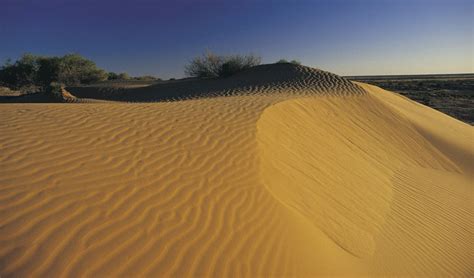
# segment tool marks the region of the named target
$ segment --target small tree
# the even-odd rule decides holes
[[[247,69],[260,64],[261,60],[260,58],[252,55],[247,55],[243,56],[239,55],[234,55],[232,56],[228,56],[223,58],[223,63],[220,68],[219,77],[227,77],[232,75],[236,73]]]
[[[57,99],[62,99],[62,95],[64,87],[64,84],[63,84],[56,82],[51,82],[49,85],[45,86],[45,92],[50,95]]]
[[[93,61],[84,58],[77,54],[70,54],[60,57],[49,57],[37,56],[30,54],[25,54],[13,64],[7,61],[0,69],[0,83],[11,88],[20,89],[23,91],[33,91],[29,88],[41,88],[44,90],[53,82],[59,82],[68,85],[75,85],[83,83],[89,83],[104,80],[108,77],[104,70],[98,68]]]
[[[38,62],[38,57],[31,54],[25,54],[18,60],[12,64],[9,60],[1,67],[0,72],[0,82],[4,85],[12,88],[17,89],[27,86],[31,86],[37,83],[37,75],[39,67]]]
[[[83,83],[90,83],[105,80],[107,77],[107,73],[101,69],[97,68],[96,64],[92,61],[84,58],[77,54],[69,54],[60,58],[59,67],[59,71],[57,81],[64,84],[68,85],[77,85]]]
[[[297,65],[301,65],[301,62],[297,60],[293,60],[289,61],[285,59],[281,59],[279,60],[275,63],[280,64],[289,63]]]
[[[241,71],[260,64],[261,58],[253,55],[242,55],[222,56],[216,55],[210,52],[206,52],[202,57],[195,57],[185,68],[185,72],[187,76],[202,78],[210,78],[227,77]]]
[[[126,73],[122,73],[118,74],[118,79],[121,80],[126,80],[130,79],[130,76]]]
[[[222,57],[214,54],[210,52],[207,52],[201,56],[203,57],[197,57],[192,60],[185,68],[185,74],[192,77],[207,78],[214,78],[218,77],[222,64],[223,64]]]
[[[37,62],[39,66],[37,74],[37,80],[36,84],[43,87],[48,86],[53,82],[57,81],[60,73],[60,65],[61,57],[38,57]]]
[[[280,64],[289,63],[289,61],[285,59],[281,59],[276,62],[276,63]]]
[[[118,79],[118,74],[114,72],[109,72],[108,75],[107,79],[110,80],[114,80]]]

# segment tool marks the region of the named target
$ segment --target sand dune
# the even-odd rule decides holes
[[[468,276],[474,274],[473,233],[473,128],[468,125],[397,95],[369,85],[351,82],[330,73],[306,67],[282,64],[261,66],[227,79],[216,81],[190,81],[94,93],[92,88],[74,88],[70,90],[80,103],[85,97],[141,103],[16,104],[0,104],[0,276],[218,276],[278,276],[359,275]],[[175,98],[188,100],[156,102]]]

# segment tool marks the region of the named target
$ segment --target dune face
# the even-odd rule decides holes
[[[312,98],[288,100],[265,110],[258,123],[262,155],[261,172],[266,187],[283,204],[312,223],[342,249],[364,262],[373,260],[377,263],[367,264],[367,273],[376,275],[453,275],[467,275],[472,267],[471,245],[462,242],[472,242],[473,225],[468,219],[472,219],[472,181],[462,170],[462,161],[459,165],[451,160],[432,144],[406,119],[402,118],[372,96],[368,95],[343,100],[331,98],[316,99]]]
[[[325,94],[338,95],[361,94],[365,93],[360,87],[341,77],[331,73],[316,69],[288,64],[270,64],[257,66],[230,77],[221,79],[198,80],[192,79],[176,82],[157,84],[141,88],[124,88],[120,89],[96,87],[77,87],[67,88],[76,96],[82,98],[96,98],[132,102],[149,102],[216,97],[242,95],[280,94],[285,95],[289,93],[293,95],[318,95]]]
[[[224,80],[190,81],[177,84],[159,84],[148,87],[123,89],[118,93],[98,93],[101,100],[142,101],[147,103],[8,104],[0,105],[0,276],[218,276],[316,276],[321,275],[370,276],[393,275],[416,276],[469,276],[474,273],[473,236],[473,129],[468,125],[397,95],[366,84],[350,82],[333,74],[300,66],[285,64],[260,66]],[[77,103],[94,96],[90,88],[72,88]],[[182,101],[154,102],[175,98],[191,98]]]

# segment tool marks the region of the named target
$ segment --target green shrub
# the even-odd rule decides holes
[[[118,79],[121,80],[126,80],[130,79],[130,76],[126,73],[122,73],[118,74]]]
[[[285,59],[281,59],[279,60],[275,63],[280,64],[289,63],[299,65],[301,65],[301,62],[297,60],[293,60],[289,61]]]
[[[43,86],[49,86],[51,82],[54,82],[59,80],[60,69],[61,57],[42,57],[38,56],[37,59],[38,66],[39,64],[37,75],[36,85]]]
[[[51,82],[50,84],[45,87],[45,92],[58,99],[62,99],[62,90],[64,89],[65,85],[61,83],[57,82]]]
[[[38,57],[30,54],[24,54],[20,59],[13,64],[8,60],[0,69],[0,83],[4,86],[9,87],[13,89],[19,89],[25,86],[31,86],[37,83],[37,75],[39,66],[37,62]]]
[[[109,72],[107,75],[107,80],[130,80],[145,81],[149,81],[160,80],[159,78],[149,75],[139,76],[135,77],[131,77],[126,73],[122,73],[118,74],[114,72]]]
[[[218,76],[221,77],[227,77],[242,70],[241,64],[238,62],[233,60],[223,63],[218,73]]]
[[[69,54],[60,58],[59,61],[57,81],[64,84],[68,86],[72,85],[85,84],[106,80],[107,76],[106,71],[99,69],[93,61],[86,59],[81,56],[77,54]]]
[[[210,52],[206,52],[202,57],[197,57],[192,60],[185,68],[185,74],[192,77],[207,78],[214,78],[219,76],[220,69],[223,63],[222,57],[216,55]]]
[[[202,78],[210,78],[227,77],[254,66],[259,65],[261,61],[260,57],[252,55],[240,55],[224,56],[216,55],[210,52],[206,52],[202,57],[195,57],[185,68],[185,72],[187,76]]]
[[[5,86],[16,89],[28,88],[34,86],[46,89],[53,82],[59,82],[68,86],[95,82],[105,80],[107,76],[106,72],[98,68],[93,61],[84,58],[77,54],[70,54],[59,57],[50,57],[38,56],[30,54],[25,54],[13,64],[8,61],[0,68],[0,83]]]
[[[108,75],[107,80],[117,80],[118,78],[118,74],[114,72],[109,72]]]

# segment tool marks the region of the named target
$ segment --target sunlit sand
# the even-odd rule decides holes
[[[472,127],[434,110],[374,86],[351,82],[330,73],[297,65],[284,64],[259,66],[220,81],[199,81],[128,89],[109,99],[136,103],[112,102],[94,103],[93,93],[78,89],[68,96],[69,104],[1,104],[0,112],[0,276],[32,277],[109,276],[183,277],[188,276],[314,276],[318,275],[373,276],[391,275],[436,276],[468,276],[474,274],[473,231],[474,132]]]

